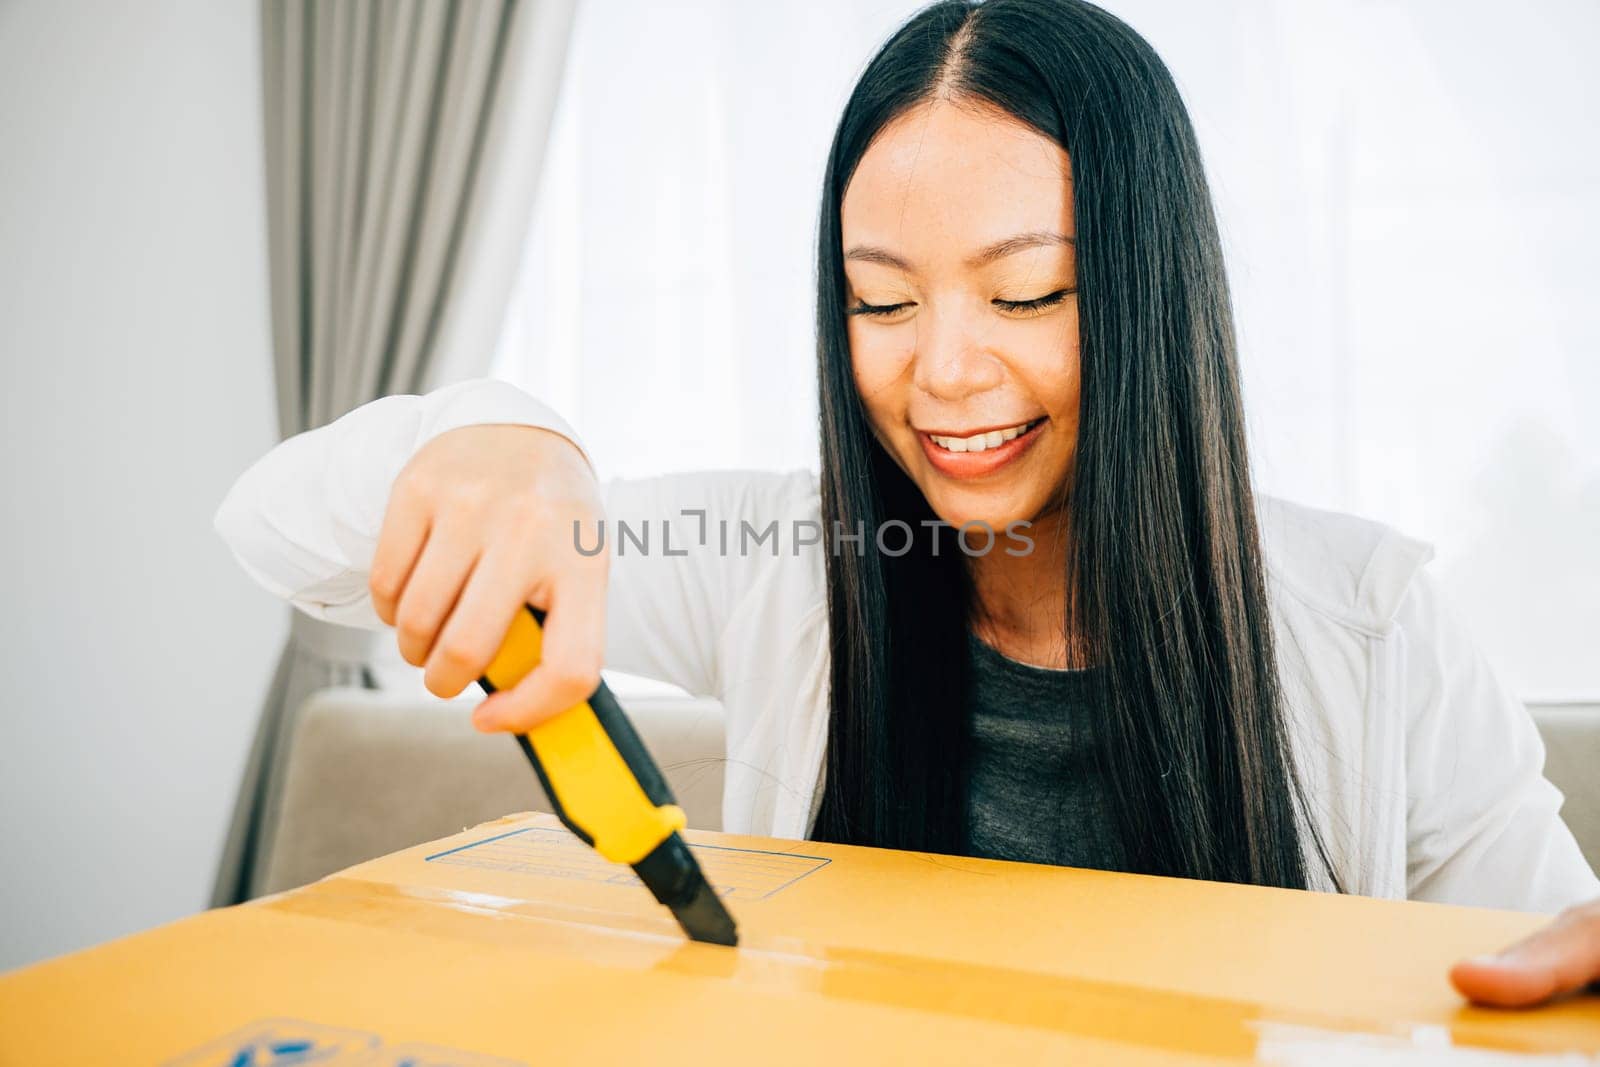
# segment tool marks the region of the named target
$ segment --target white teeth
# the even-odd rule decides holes
[[[1031,421],[1002,430],[990,431],[962,438],[930,434],[931,439],[942,448],[952,452],[978,452],[997,447],[1007,441],[1012,440],[1035,424]]]

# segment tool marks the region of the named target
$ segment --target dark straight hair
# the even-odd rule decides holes
[[[817,839],[950,853],[966,850],[966,627],[976,605],[963,555],[924,499],[874,437],[851,371],[840,226],[842,196],[865,150],[886,123],[935,97],[995,107],[1061,145],[1072,163],[1082,390],[1075,464],[1064,493],[1072,534],[1064,572],[1069,606],[1062,636],[1089,656],[1096,697],[1090,717],[1128,871],[1306,888],[1313,861],[1338,885],[1322,843],[1304,812],[1278,677],[1247,457],[1233,324],[1216,223],[1193,130],[1172,77],[1148,44],[1118,18],[1079,0],[946,0],[919,11],[886,42],[864,71],[845,106],[828,159],[819,230],[819,374],[822,453],[821,507],[826,532],[867,531],[865,551],[830,544],[827,566],[831,656],[830,728],[820,808],[811,834]],[[874,551],[872,533],[896,518],[925,533],[904,555]]]

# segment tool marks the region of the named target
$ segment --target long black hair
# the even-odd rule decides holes
[[[830,726],[823,790],[812,834],[817,839],[951,853],[966,849],[966,629],[975,598],[964,561],[918,489],[876,441],[854,383],[847,331],[839,207],[852,174],[875,134],[906,110],[939,96],[997,107],[1062,146],[1072,163],[1082,395],[1075,461],[1065,492],[1072,534],[1067,553],[1067,648],[1083,648],[1094,668],[1092,725],[1129,871],[1304,888],[1314,860],[1332,877],[1324,848],[1304,812],[1278,678],[1248,465],[1233,325],[1218,233],[1194,133],[1171,75],[1149,45],[1122,21],[1081,0],[945,0],[921,10],[885,43],[859,78],[840,120],[829,157],[819,227],[819,367],[822,479],[831,647]],[[901,556],[873,550],[874,531],[896,518],[927,535]],[[866,530],[866,551],[830,539]]]

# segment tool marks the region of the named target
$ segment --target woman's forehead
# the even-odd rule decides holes
[[[862,244],[888,248],[912,262],[958,261],[995,240],[1021,233],[1053,231],[1072,235],[1071,172],[1067,153],[1054,141],[993,106],[938,100],[915,107],[886,125],[865,151],[841,202],[841,235],[846,248]]]

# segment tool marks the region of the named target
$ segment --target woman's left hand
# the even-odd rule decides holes
[[[1600,980],[1600,899],[1562,912],[1553,923],[1495,955],[1476,957],[1458,962],[1450,971],[1450,980],[1463,995],[1478,1004],[1501,1007],[1532,1007]]]

